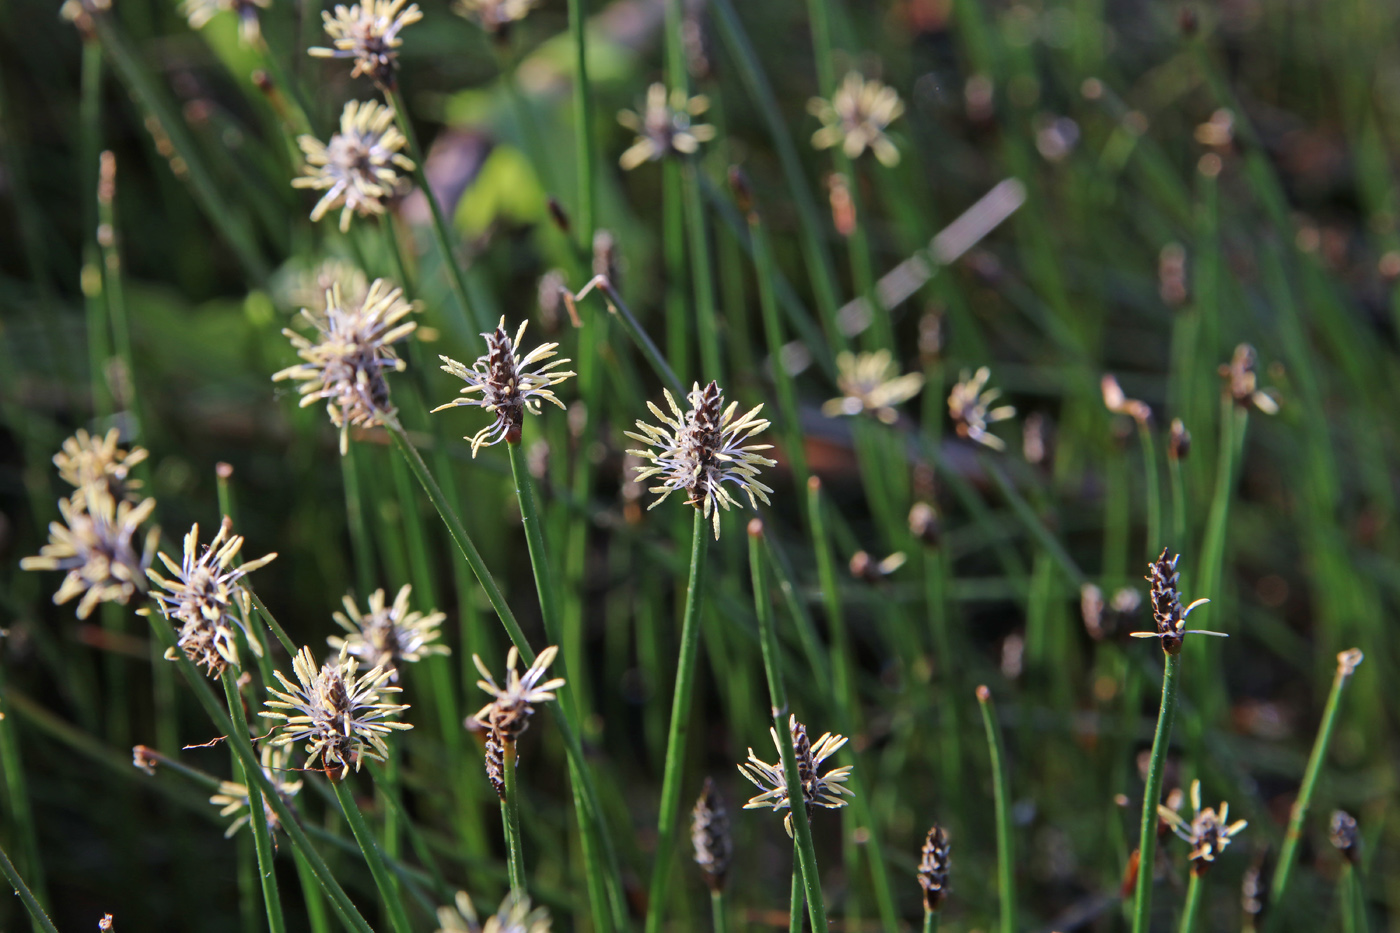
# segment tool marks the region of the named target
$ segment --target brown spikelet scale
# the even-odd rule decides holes
[[[793,718],[790,723],[795,758],[798,768],[799,779],[804,789],[810,787],[816,771],[810,740],[805,725]]]
[[[1182,640],[1175,634],[1181,623],[1182,609],[1178,587],[1179,573],[1176,568],[1180,555],[1169,556],[1165,547],[1158,559],[1152,563],[1146,578],[1150,584],[1150,596],[1154,618],[1164,651],[1173,655],[1180,651]]]
[[[493,729],[488,734],[485,744],[485,752],[484,761],[487,777],[500,800],[504,801],[506,797],[506,790],[504,778],[504,745],[500,733]]]
[[[940,910],[947,893],[950,863],[950,843],[946,831],[936,824],[929,831],[921,852],[921,858],[918,869],[918,877],[923,893],[925,910],[931,913]]]
[[[724,888],[732,855],[732,840],[730,835],[727,809],[712,778],[707,777],[692,812],[692,830],[691,834],[695,861],[705,875],[705,879],[712,892],[721,892]]]

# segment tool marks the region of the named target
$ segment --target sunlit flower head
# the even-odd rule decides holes
[[[823,403],[822,411],[827,417],[850,416],[868,413],[887,424],[894,424],[899,416],[894,407],[916,396],[922,388],[924,379],[920,373],[900,374],[899,367],[888,350],[880,350],[875,352],[854,354],[846,350],[837,355],[837,384],[843,395]]]
[[[245,576],[275,559],[275,552],[241,564],[235,563],[245,539],[231,533],[231,523],[226,517],[216,536],[201,549],[198,540],[198,524],[194,525],[185,537],[183,560],[179,565],[163,553],[158,556],[172,576],[170,580],[149,569],[146,574],[161,588],[151,591],[164,616],[181,622],[176,645],[191,661],[205,668],[210,677],[217,676],[229,665],[240,666],[235,629],[243,626],[250,612],[247,590],[238,582]],[[248,645],[255,654],[260,654],[259,641],[249,636]],[[242,611],[242,620],[234,615],[235,604]],[[175,649],[169,649],[166,658],[175,659]]]
[[[359,663],[343,646],[338,656],[318,668],[309,647],[303,647],[294,660],[295,685],[278,670],[273,672],[285,690],[270,687],[263,718],[282,720],[271,743],[275,745],[289,745],[305,740],[309,769],[318,763],[331,780],[341,780],[353,766],[357,772],[364,758],[384,762],[387,752],[384,738],[393,731],[411,729],[411,724],[386,720],[409,706],[384,702],[382,695],[399,692],[400,688],[388,684],[389,671],[380,667],[358,676]]]
[[[403,43],[398,33],[405,27],[422,19],[422,14],[416,3],[405,7],[407,0],[364,0],[349,7],[337,5],[333,12],[322,11],[325,30],[332,42],[332,48],[319,47],[308,49],[311,56],[354,60],[352,76],[368,75],[382,87],[392,89],[395,85],[395,73],[397,69],[397,50]]]
[[[532,908],[528,897],[512,891],[501,903],[496,913],[487,916],[483,922],[478,916],[471,899],[464,891],[456,894],[455,907],[440,907],[437,911],[439,927],[437,933],[550,933],[551,919],[545,907]]]
[[[662,423],[658,426],[637,420],[637,432],[626,432],[626,436],[650,446],[646,449],[627,451],[648,462],[635,476],[639,481],[657,477],[660,483],[647,490],[662,495],[648,507],[653,509],[675,491],[684,490],[688,504],[703,511],[706,518],[712,518],[715,537],[720,537],[719,509],[728,510],[737,500],[723,484],[730,483],[744,492],[755,509],[758,501],[769,503],[767,494],[773,491],[758,479],[759,467],[775,465],[775,461],[758,454],[772,445],[746,445],[742,442],[769,427],[769,422],[758,417],[761,404],[736,418],[737,401],[725,408],[723,393],[713,380],[702,390],[697,382],[686,398],[691,408],[683,413],[668,389],[665,393],[670,415],[648,401],[650,412]]]
[[[483,334],[488,350],[469,367],[446,356],[441,356],[442,370],[466,381],[466,386],[459,391],[462,396],[436,408],[434,412],[458,406],[478,406],[495,416],[495,420],[470,438],[473,458],[481,448],[501,442],[516,443],[520,441],[525,413],[540,414],[543,400],[565,409],[552,389],[576,373],[555,369],[568,363],[569,359],[555,359],[558,343],[546,343],[521,356],[521,343],[528,322],[522,322],[513,339],[506,333],[503,317],[494,332]]]
[[[513,741],[528,728],[530,718],[534,713],[534,704],[552,701],[557,697],[554,691],[566,684],[563,678],[545,679],[548,668],[558,653],[558,646],[549,646],[541,651],[523,675],[517,670],[519,651],[513,645],[508,652],[506,663],[507,673],[503,684],[498,684],[479,655],[473,655],[473,660],[482,677],[476,685],[493,696],[493,700],[484,706],[471,718],[479,724],[490,728],[507,741]]]
[[[805,726],[796,720],[795,716],[790,716],[789,725],[805,804],[834,809],[846,806],[850,802],[842,797],[855,795],[845,784],[849,777],[853,766],[841,766],[823,774],[819,772],[824,761],[846,744],[847,737],[825,733],[814,744],[809,740]],[[748,750],[748,761],[738,765],[740,772],[762,792],[749,800],[743,809],[768,808],[777,811],[791,808],[786,780],[781,761],[781,746],[776,729],[770,728],[770,734],[779,753],[778,764],[768,764],[757,758],[752,748]],[[791,811],[785,817],[784,824],[789,836],[793,835]]]
[[[1158,558],[1149,565],[1149,573],[1145,578],[1151,583],[1150,596],[1156,632],[1131,632],[1132,637],[1143,638],[1159,638],[1162,648],[1167,654],[1174,655],[1180,653],[1185,634],[1197,634],[1227,637],[1224,633],[1202,630],[1184,630],[1185,620],[1194,609],[1211,601],[1207,598],[1199,598],[1183,609],[1179,589],[1179,573],[1176,568],[1180,555],[1170,555],[1165,547]]]
[[[948,396],[948,409],[958,435],[977,442],[995,450],[1005,450],[1005,443],[987,430],[990,424],[1012,418],[1015,414],[1015,407],[1008,405],[990,407],[1001,395],[1000,390],[985,388],[991,376],[989,368],[984,366],[970,376],[965,370]]]
[[[416,322],[402,320],[414,309],[403,299],[402,290],[379,278],[373,282],[362,303],[353,306],[342,299],[337,285],[327,295],[325,312],[316,315],[304,309],[303,316],[317,329],[314,340],[287,328],[282,332],[290,339],[302,362],[273,374],[273,381],[288,379],[300,381],[301,408],[325,399],[330,420],[340,431],[340,450],[343,456],[348,450],[348,430],[351,425],[368,426],[379,423],[382,417],[393,412],[385,371],[402,371],[405,367],[391,346],[416,329]]]
[[[155,509],[155,499],[146,499],[138,504],[114,499],[103,485],[90,484],[57,503],[63,520],[49,524],[49,542],[42,547],[38,556],[22,558],[20,566],[24,570],[64,570],[66,575],[53,599],[54,604],[62,604],[81,595],[77,610],[78,619],[86,619],[98,603],[111,602],[125,605],[135,593],[145,590],[145,574],[151,563],[159,536],[158,530],[152,529],[146,534],[143,548],[135,541],[141,527]]]
[[[268,781],[277,791],[283,802],[290,804],[292,799],[302,788],[303,780],[289,777],[297,772],[290,770],[291,750],[288,746],[263,743],[260,754],[261,768]],[[209,798],[210,803],[221,808],[220,817],[235,817],[226,830],[224,838],[230,838],[251,821],[251,814],[248,789],[246,785],[230,781],[221,781],[218,792]],[[275,834],[281,827],[280,819],[270,803],[264,798],[262,802],[266,822],[276,843]]]
[[[1193,874],[1202,874],[1232,841],[1233,837],[1246,828],[1248,822],[1241,820],[1230,823],[1228,819],[1228,803],[1222,802],[1218,810],[1201,807],[1200,780],[1192,782],[1191,795],[1194,815],[1189,823],[1173,809],[1159,805],[1158,814],[1171,828],[1174,833],[1193,847],[1190,856]]]
[[[346,611],[333,613],[335,621],[349,633],[348,637],[330,636],[327,640],[331,648],[338,651],[344,648],[367,668],[381,667],[389,671],[389,681],[397,684],[400,664],[416,662],[428,656],[450,654],[450,648],[437,642],[445,614],[437,611],[426,614],[419,611],[409,611],[410,585],[403,585],[393,603],[386,606],[384,589],[375,591],[368,599],[368,611],[362,612],[350,596],[344,596],[343,603]]]
[[[201,29],[206,25],[218,14],[224,12],[232,12],[238,16],[241,40],[246,44],[254,44],[261,39],[258,8],[267,9],[270,5],[270,0],[184,0],[179,11],[186,17],[190,27],[197,30]]]
[[[406,192],[410,182],[402,173],[414,171],[415,164],[401,151],[408,140],[395,124],[395,110],[375,101],[349,101],[343,109],[339,130],[324,144],[311,135],[301,135],[297,141],[306,158],[302,176],[291,180],[294,187],[309,188],[325,192],[312,210],[310,220],[319,221],[332,209],[341,208],[339,227],[342,232],[348,231],[353,213],[364,216],[385,214],[386,202]]]
[[[631,170],[648,161],[654,161],[675,153],[689,155],[696,152],[700,143],[712,140],[716,132],[713,126],[693,122],[693,118],[703,114],[709,107],[709,100],[702,95],[688,97],[683,90],[678,88],[668,93],[662,83],[653,83],[648,89],[645,107],[641,114],[628,110],[621,111],[618,116],[619,123],[636,133],[638,138],[620,157],[619,162],[623,170]]]
[[[61,451],[52,459],[62,480],[77,489],[92,485],[101,485],[114,499],[136,501],[139,497],[134,494],[143,484],[131,476],[131,469],[148,458],[147,450],[139,447],[123,450],[118,446],[120,431],[114,427],[100,438],[80,428],[63,442]]]
[[[455,0],[452,6],[454,12],[477,24],[487,32],[496,35],[504,34],[512,24],[524,19],[538,4],[539,0]]]
[[[886,134],[887,127],[903,113],[904,106],[895,90],[873,79],[867,81],[858,73],[853,71],[848,73],[830,101],[823,98],[811,98],[807,109],[823,123],[823,127],[812,136],[812,145],[819,149],[827,149],[839,144],[847,158],[856,159],[869,147],[880,162],[887,166],[896,166],[900,157],[898,149]]]

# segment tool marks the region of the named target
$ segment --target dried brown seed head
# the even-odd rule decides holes
[[[930,913],[938,911],[942,906],[947,894],[950,868],[950,843],[946,831],[936,824],[929,831],[925,842],[921,850],[921,858],[918,869],[918,877],[923,893],[925,911]]]

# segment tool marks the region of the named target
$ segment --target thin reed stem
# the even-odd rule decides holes
[[[396,933],[413,933],[398,887],[385,862],[383,853],[355,800],[347,778],[329,781],[342,811],[362,852]]]
[[[365,506],[365,498],[362,494],[360,465],[356,449],[352,448],[340,457],[348,529],[356,575],[356,584],[361,593],[370,593],[374,588],[374,563]]]
[[[574,75],[573,98],[578,165],[579,207],[575,223],[580,250],[586,253],[590,249],[597,219],[596,208],[596,180],[591,90],[588,77],[586,37],[587,21],[587,0],[568,0],[569,29],[574,55]]]
[[[14,891],[18,895],[28,911],[36,928],[47,933],[58,933],[57,929],[45,912],[33,893],[23,880],[2,846],[0,846],[0,871],[4,874]]]
[[[1338,665],[1314,743],[1305,770],[1297,799],[1293,805],[1287,830],[1271,886],[1270,899],[1271,914],[1276,916],[1288,892],[1302,835],[1302,829],[1336,725],[1343,691],[1362,659],[1362,653],[1355,648],[1338,654]]]
[[[922,928],[923,933],[937,933],[940,923],[940,912],[926,910],[924,916]]]
[[[1181,462],[1177,457],[1168,456],[1168,471],[1171,494],[1171,541],[1176,542],[1185,542],[1187,533],[1186,510],[1186,494],[1184,477]]]
[[[1158,466],[1156,458],[1156,448],[1151,426],[1146,419],[1138,419],[1137,424],[1143,461],[1146,484],[1146,534],[1145,551],[1147,559],[1152,562],[1165,544],[1161,536],[1161,502]],[[1180,542],[1179,537],[1172,540]]]
[[[784,450],[799,489],[810,477],[803,445],[796,393],[792,378],[783,359],[784,335],[775,288],[775,266],[767,228],[756,208],[746,212],[763,324],[781,419],[779,427],[784,437]]]
[[[684,385],[654,342],[638,322],[633,314],[606,276],[598,274],[578,292],[567,294],[566,298],[571,307],[594,289],[601,291],[610,312],[616,315],[655,373],[676,395],[685,396]]]
[[[312,933],[330,933],[330,923],[326,908],[323,892],[304,855],[299,848],[293,847],[292,851],[307,912],[308,920]]]
[[[1338,883],[1338,892],[1341,903],[1341,916],[1343,933],[1369,933],[1369,923],[1366,915],[1365,898],[1361,875],[1360,866],[1348,860],[1343,863]]]
[[[16,732],[15,720],[9,715],[9,699],[5,682],[6,673],[4,663],[0,663],[0,776],[6,792],[7,815],[12,828],[11,841],[16,844],[23,869],[28,875],[37,900],[42,904],[49,901],[42,861],[40,856],[31,802],[28,794],[26,778]],[[33,922],[38,929],[37,919]]]
[[[286,929],[277,881],[272,842],[261,792],[244,765],[240,769],[245,773],[243,782],[247,790],[251,829],[256,853],[261,890],[267,916],[269,933],[283,933]],[[231,718],[236,728],[242,729],[245,735],[249,733],[247,719],[242,700],[232,670],[225,668],[221,678]]]
[[[680,799],[695,675],[709,526],[703,510],[696,509],[693,521],[689,575],[667,744],[657,828],[657,844],[645,923],[646,933],[656,933],[661,927],[677,828],[680,817]]]
[[[773,714],[774,731],[777,736],[786,782],[795,842],[795,860],[803,878],[810,922],[814,931],[828,930],[824,901],[812,838],[805,793],[799,773],[793,744],[786,690],[782,675],[780,648],[776,631],[764,557],[762,521],[755,519],[749,523],[749,554],[756,613],[759,624],[761,645]],[[800,929],[798,892],[794,886],[792,924]]]
[[[711,891],[711,904],[712,926],[713,933],[728,933],[728,909],[725,893],[722,889]]]
[[[504,754],[502,767],[505,796],[500,802],[507,850],[508,875],[512,891],[518,896],[523,896],[526,888],[522,838],[519,819],[519,791],[516,771],[517,757],[516,743],[512,740],[504,740]]]
[[[802,883],[802,873],[800,865],[800,857],[796,843],[794,843],[793,856],[793,865],[790,896],[789,917],[789,933],[801,933],[803,926],[804,900]]]
[[[1149,933],[1158,819],[1157,808],[1159,803],[1176,704],[1176,697],[1181,654],[1165,654],[1162,696],[1144,791],[1139,840],[1139,857],[1132,929],[1133,933]]]
[[[1202,875],[1199,871],[1191,870],[1182,917],[1178,933],[1194,933],[1196,922],[1199,912],[1203,886]]]
[[[685,216],[690,257],[690,274],[694,293],[695,315],[692,334],[698,334],[702,371],[707,379],[722,380],[724,376],[723,360],[720,350],[719,329],[715,304],[712,262],[697,160],[687,159],[681,170]]]
[[[535,583],[547,636],[552,643],[558,644],[561,635],[554,573],[550,569],[543,534],[542,522],[534,494],[532,481],[523,444],[519,442],[507,442],[507,448],[521,512],[522,525],[525,533]],[[561,676],[567,676],[560,663],[560,659],[556,659],[555,667]]]
[[[1000,928],[1003,933],[1014,933],[1016,926],[1016,899],[1014,871],[1014,854],[1010,807],[1010,794],[1004,741],[989,689],[979,685],[976,694],[980,706],[989,749],[994,787],[998,861],[998,890],[1000,906]]]

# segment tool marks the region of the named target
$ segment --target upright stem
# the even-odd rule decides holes
[[[347,775],[346,779],[330,781],[331,786],[356,840],[359,845],[396,933],[413,933],[397,886],[384,860],[383,854],[352,795]]]
[[[547,636],[553,644],[558,644],[560,636],[555,580],[548,561],[541,518],[533,491],[533,486],[523,445],[519,442],[507,442],[506,446],[516,487],[532,570]],[[557,670],[562,667],[557,659],[555,665]],[[561,669],[560,676],[567,676]]]
[[[988,688],[980,685],[977,692],[989,748],[994,786],[998,857],[998,882],[1002,933],[1014,933],[1016,926],[1016,909],[1014,871],[1014,855],[1010,808],[1009,779],[1006,771],[1004,742]]]
[[[1168,470],[1172,502],[1172,517],[1171,540],[1175,542],[1184,542],[1187,533],[1186,516],[1185,486],[1181,461],[1178,457],[1168,456]]]
[[[1203,887],[1201,874],[1193,869],[1190,874],[1186,898],[1179,933],[1193,933],[1200,907],[1201,893]]]
[[[575,69],[573,95],[578,163],[579,213],[576,222],[580,247],[585,252],[590,249],[596,223],[594,154],[590,90],[587,67],[586,34],[587,17],[586,0],[568,0],[570,34],[573,43]]]
[[[1149,561],[1153,560],[1165,543],[1161,536],[1161,500],[1158,467],[1155,454],[1155,446],[1151,425],[1144,419],[1137,422],[1143,460],[1146,483],[1146,554]],[[1180,538],[1172,539],[1179,543]]]
[[[803,884],[803,877],[801,869],[800,856],[795,842],[794,842],[789,914],[789,933],[801,933],[803,926],[803,911],[804,907]]]
[[[285,933],[285,925],[277,882],[271,835],[268,827],[261,790],[243,765],[244,783],[248,793],[250,824],[256,852],[261,889],[268,920],[269,933]],[[225,668],[221,679],[233,724],[248,735],[248,725],[241,697],[233,673]]]
[[[712,933],[728,933],[727,905],[724,891],[721,889],[711,890]]]
[[[5,689],[4,661],[0,659],[0,782],[4,785],[12,834],[11,839],[18,847],[18,854],[25,871],[29,876],[39,903],[48,901],[42,862],[39,852],[31,803],[27,789],[26,778],[17,738],[17,724],[9,714],[9,699]],[[40,926],[36,917],[33,924]]]
[[[693,522],[690,567],[669,730],[657,829],[657,844],[645,924],[646,933],[655,933],[660,929],[668,887],[667,883],[680,811],[680,798],[695,673],[709,523],[701,509],[696,509]]]
[[[1158,817],[1157,808],[1159,802],[1176,703],[1177,682],[1181,658],[1180,654],[1166,654],[1161,702],[1144,792],[1139,842],[1139,859],[1132,929],[1133,933],[1149,933]]]
[[[924,933],[937,933],[940,921],[940,912],[936,911],[927,911],[926,909],[922,929]]]
[[[1302,829],[1316,785],[1336,724],[1342,692],[1363,656],[1356,648],[1338,655],[1338,666],[1312,750],[1309,757],[1298,796],[1293,806],[1288,827],[1270,892],[1271,913],[1276,914],[1287,893],[1301,838]]]
[[[696,313],[693,333],[698,332],[702,369],[705,379],[720,380],[724,378],[714,294],[711,257],[697,162],[690,158],[682,168],[682,179],[684,204]]]
[[[35,925],[46,933],[58,933],[56,928],[24,881],[10,860],[4,849],[0,846],[0,869],[29,912]]]
[[[525,894],[525,875],[522,839],[519,823],[519,801],[516,771],[517,753],[515,740],[503,739],[504,751],[502,768],[505,796],[501,801],[502,817],[508,857],[508,875],[512,890],[518,897]]]

